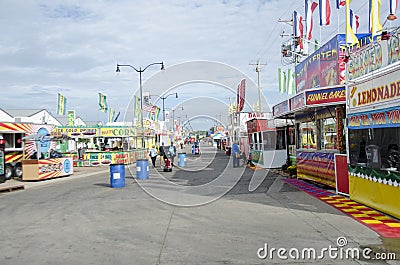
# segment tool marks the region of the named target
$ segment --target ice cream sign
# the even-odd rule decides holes
[[[353,114],[349,115],[348,120],[349,128],[352,129],[380,128],[387,127],[400,127],[400,107],[396,107],[394,108],[390,108],[382,110]]]

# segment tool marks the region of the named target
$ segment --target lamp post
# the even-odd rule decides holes
[[[178,93],[171,93],[163,97],[160,96],[158,97],[162,99],[163,117],[163,121],[165,122],[165,105],[164,103],[165,99],[172,95],[175,95],[176,98],[178,98]]]
[[[129,67],[139,73],[140,91],[140,102],[141,112],[140,116],[142,136],[142,148],[146,147],[144,145],[144,144],[143,117],[143,100],[142,81],[142,73],[148,68],[153,65],[161,65],[161,70],[164,70],[164,66],[163,62],[158,62],[160,63],[152,63],[148,65],[142,69],[141,67],[138,69],[131,65],[127,64],[117,64],[116,72],[120,72],[120,67]]]

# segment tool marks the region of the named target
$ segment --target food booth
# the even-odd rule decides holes
[[[400,141],[400,70],[399,35],[398,31],[388,40],[377,42],[351,55],[348,65],[349,85],[347,95],[348,99],[347,106],[349,160],[348,172],[350,182],[349,187],[350,198],[361,203],[400,219],[400,155],[399,151]]]
[[[147,147],[154,143],[154,133],[149,129],[145,128],[143,131],[134,127],[124,126],[105,126],[83,127],[67,127],[59,127],[55,128],[54,135],[64,135],[74,139],[68,143],[61,143],[59,147],[64,155],[73,158],[73,162],[75,166],[98,166],[114,164],[132,164],[138,159],[147,158],[148,151],[144,148],[137,148],[141,143],[143,138]]]
[[[287,156],[286,147],[286,137],[285,130],[276,126],[277,121],[270,119],[255,118],[247,121],[247,131],[249,139],[249,142],[253,149],[251,150],[252,158],[252,162],[261,167],[266,168],[278,168],[285,164]]]
[[[28,134],[22,138],[23,142],[23,149],[22,172],[23,170],[22,180],[27,181],[43,180],[67,176],[73,174],[73,169],[72,158],[68,157],[63,157],[60,153],[54,152],[55,144],[55,140],[50,136],[50,132],[53,126],[39,125],[40,127],[36,134]]]

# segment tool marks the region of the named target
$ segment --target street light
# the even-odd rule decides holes
[[[178,93],[171,93],[163,97],[159,96],[160,99],[162,99],[163,117],[163,121],[165,122],[165,105],[164,103],[165,99],[172,95],[175,95],[176,98],[178,98]]]
[[[148,65],[144,68],[142,69],[141,67],[138,69],[131,65],[127,64],[117,64],[116,72],[120,72],[120,67],[129,67],[133,69],[137,72],[139,73],[140,91],[140,100],[141,114],[140,121],[141,119],[142,138],[142,148],[144,148],[144,141],[143,122],[143,101],[142,82],[142,73],[148,68],[153,65],[161,65],[161,70],[165,70],[163,62],[164,61],[157,63],[152,63]]]

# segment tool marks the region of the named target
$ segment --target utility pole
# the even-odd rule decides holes
[[[248,64],[251,66],[255,66],[255,71],[257,72],[258,78],[258,112],[260,113],[262,112],[261,97],[261,91],[260,78],[261,66],[265,66],[268,64],[260,64],[260,60],[258,59],[256,64]]]

